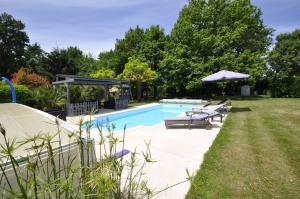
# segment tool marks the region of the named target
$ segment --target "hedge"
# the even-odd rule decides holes
[[[295,77],[292,86],[291,84],[290,92],[292,97],[300,97],[300,76],[296,76],[298,77]]]
[[[29,89],[25,86],[21,85],[14,85],[14,86],[16,93],[17,103],[21,103],[25,104],[27,100],[29,100],[31,97],[31,93]],[[0,103],[7,103],[12,102],[12,99],[10,87],[8,85],[1,83],[0,84]]]

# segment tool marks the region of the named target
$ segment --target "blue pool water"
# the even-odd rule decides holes
[[[99,126],[105,127],[108,121],[116,125],[116,130],[122,130],[126,124],[126,128],[132,128],[141,125],[148,126],[152,126],[159,123],[163,122],[165,118],[174,117],[187,111],[192,109],[192,106],[184,105],[185,106],[179,105],[155,105],[139,109],[129,110],[124,112],[114,113],[110,114],[106,116],[102,116],[98,117],[92,121],[92,128]]]

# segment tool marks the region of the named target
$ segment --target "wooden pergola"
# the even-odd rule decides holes
[[[55,81],[51,83],[55,86],[62,85],[64,85],[66,89],[67,103],[68,104],[66,105],[71,104],[70,99],[70,91],[69,86],[73,84],[76,85],[91,85],[93,86],[100,85],[104,87],[104,93],[105,101],[109,101],[109,86],[119,85],[120,89],[119,99],[115,101],[116,106],[115,109],[127,108],[128,106],[128,102],[130,98],[130,82],[126,80],[119,80],[107,78],[92,78],[73,75],[59,74],[58,73],[55,77]]]

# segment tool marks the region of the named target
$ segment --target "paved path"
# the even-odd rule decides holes
[[[145,168],[146,174],[143,179],[147,179],[150,187],[160,190],[166,187],[186,180],[187,175],[185,170],[187,169],[192,173],[198,170],[203,160],[204,155],[208,150],[218,133],[222,124],[217,121],[215,121],[211,130],[201,128],[193,129],[166,129],[163,123],[150,127],[140,126],[133,129],[129,129],[126,131],[125,148],[133,152],[136,147],[138,153],[139,152],[145,149],[145,141],[151,140],[151,144],[150,148],[153,159],[159,161],[154,163],[149,163]],[[167,199],[183,199],[190,186],[190,182],[186,182],[171,188],[159,194],[156,198]],[[98,139],[98,133],[91,133],[96,140]],[[122,133],[115,133],[120,137]]]

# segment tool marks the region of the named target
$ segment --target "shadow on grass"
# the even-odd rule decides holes
[[[236,100],[250,100],[248,101],[262,100],[270,98],[269,96],[263,95],[260,95],[256,96],[249,96],[245,97],[239,96],[234,96],[229,99]]]
[[[258,100],[262,100],[270,98],[269,96],[265,95],[260,95],[256,96],[246,96],[248,97],[244,96],[246,97],[238,96],[233,96],[215,97],[211,99],[214,100],[221,100],[227,98],[233,100],[237,100],[241,101],[246,100],[253,101]]]
[[[205,126],[201,125],[193,125],[189,127],[188,125],[179,125],[169,126],[168,129],[185,129],[189,130],[196,129],[202,129],[210,130],[214,128],[220,128],[220,125],[216,124],[212,124],[212,128],[210,129],[209,129]]]
[[[234,107],[229,111],[233,113],[243,112],[247,112],[252,111],[249,107]]]

